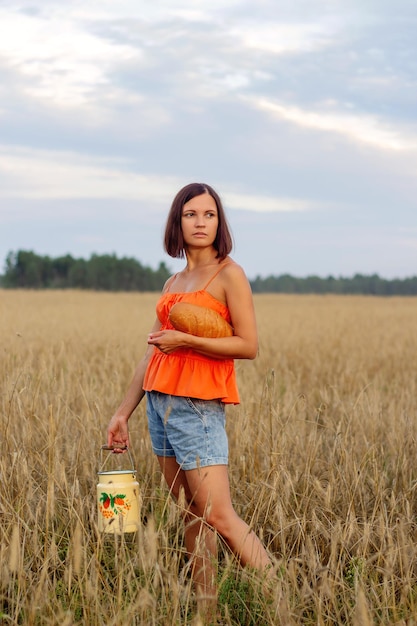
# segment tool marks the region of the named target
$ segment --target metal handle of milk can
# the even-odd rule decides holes
[[[110,453],[103,462],[103,452],[106,451],[110,452],[114,454],[115,450],[120,450],[128,453],[129,458],[131,465],[131,469],[135,472],[135,466],[133,457],[131,452],[127,445],[112,445],[110,446],[106,445],[102,445],[100,451],[100,471],[102,471],[104,466],[110,457]]]

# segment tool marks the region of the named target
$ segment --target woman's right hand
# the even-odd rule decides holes
[[[107,431],[107,444],[110,448],[110,446],[122,446],[129,447],[128,418],[115,414],[111,419],[108,426]],[[114,450],[117,451],[117,448]]]

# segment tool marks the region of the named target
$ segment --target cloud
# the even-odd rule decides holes
[[[329,18],[308,23],[272,19],[265,9],[257,19],[239,18],[239,12],[248,11],[246,3],[238,2],[233,3],[219,2],[214,3],[198,2],[191,11],[187,2],[174,7],[167,2],[137,7],[128,1],[116,6],[110,2],[92,2],[86,7],[45,2],[43,10],[22,12],[8,8],[0,8],[0,20],[3,32],[0,41],[0,52],[5,62],[17,72],[21,87],[28,95],[62,107],[83,107],[95,105],[98,109],[129,101],[136,105],[140,99],[148,99],[150,86],[154,96],[165,91],[167,109],[180,90],[187,89],[187,100],[220,98],[227,91],[234,92],[253,88],[259,82],[273,80],[273,73],[261,70],[259,54],[263,54],[262,64],[282,53],[307,52],[329,45],[337,29]]]
[[[304,53],[323,48],[331,44],[338,29],[335,21],[325,20],[313,22],[286,22],[282,20],[268,20],[255,22],[251,21],[246,24],[230,28],[230,35],[239,39],[243,47],[252,51],[256,51],[273,55]]]
[[[127,44],[114,43],[85,30],[80,23],[72,19],[70,15],[52,14],[45,15],[41,13],[28,14],[0,9],[0,22],[2,26],[2,35],[0,39],[0,53],[4,61],[26,80],[23,87],[28,95],[45,99],[61,106],[77,106],[87,102],[96,88],[110,83],[108,73],[119,63],[126,61],[140,63],[140,50]]]
[[[246,97],[245,100],[251,103],[255,108],[269,112],[274,116],[302,127],[320,131],[336,133],[345,137],[357,143],[367,144],[376,148],[391,151],[415,151],[417,147],[417,136],[411,136],[402,129],[396,128],[391,124],[384,122],[376,116],[364,114],[348,114],[334,109],[310,110],[291,105],[282,104],[263,98]]]
[[[165,207],[169,205],[176,192],[185,183],[178,177],[165,177],[159,174],[140,174],[132,170],[133,164],[125,159],[118,159],[82,157],[78,154],[37,150],[2,148],[0,152],[0,175],[2,182],[2,194],[5,201],[9,198],[34,199],[96,199],[103,198],[123,201],[134,200],[142,205],[150,203],[155,206]],[[267,196],[261,194],[239,193],[224,189],[222,195],[225,204],[228,208],[259,212],[304,211],[316,207],[311,202],[296,198],[287,198]],[[53,208],[48,202],[42,211],[48,215]],[[74,208],[68,205],[68,209],[74,218]]]
[[[301,211],[309,210],[317,207],[317,205],[311,202],[295,198],[289,198],[271,197],[259,195],[230,193],[226,191],[223,195],[225,205],[231,209],[235,209],[251,211],[258,213]]]
[[[3,148],[0,152],[0,173],[3,179],[2,194],[4,198],[62,199],[67,198],[111,198],[151,200],[158,203],[166,199],[167,191],[178,187],[178,182],[175,178],[139,174],[132,171],[126,171],[126,161],[121,159],[92,158],[74,153],[23,149]]]

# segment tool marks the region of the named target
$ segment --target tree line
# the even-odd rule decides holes
[[[417,296],[417,276],[403,279],[394,279],[390,280],[382,278],[378,274],[369,275],[355,274],[352,278],[330,276],[323,278],[314,275],[304,278],[294,277],[287,274],[277,276],[270,276],[266,278],[258,277],[250,283],[254,293],[320,294],[358,294],[384,296]]]
[[[141,264],[137,259],[128,257],[118,258],[115,254],[93,255],[88,260],[67,255],[55,258],[38,255],[31,251],[20,250],[16,252],[10,252],[6,258],[4,275],[0,277],[0,286],[4,288],[63,289],[71,288],[110,291],[160,291],[170,274],[169,268],[162,261],[156,270]],[[417,276],[409,278],[388,280],[380,277],[376,274],[370,275],[355,274],[352,278],[330,276],[323,278],[318,276],[296,277],[286,274],[276,276],[272,275],[265,278],[259,276],[250,281],[253,293],[328,294],[361,294],[385,296],[417,296]]]
[[[20,250],[16,252],[11,252],[7,255],[5,263],[5,271],[0,285],[5,288],[62,289],[72,288],[77,289],[87,289],[105,291],[159,291],[171,273],[162,261],[157,270],[144,266],[136,259],[127,257],[119,258],[114,254],[97,255],[93,254],[88,260],[81,258],[75,258],[68,254],[60,257],[54,258],[38,255],[31,251]]]

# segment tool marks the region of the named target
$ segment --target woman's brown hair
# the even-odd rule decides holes
[[[207,193],[214,199],[218,213],[218,227],[216,236],[213,245],[217,252],[217,257],[221,260],[225,258],[231,251],[233,246],[233,242],[223,206],[220,198],[216,191],[207,184],[199,183],[190,183],[184,187],[178,192],[173,201],[168,216],[165,230],[164,243],[164,248],[168,255],[174,258],[183,258],[185,254],[184,251],[184,241],[181,226],[182,210],[184,205],[194,197]]]

